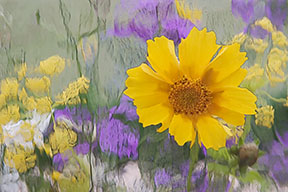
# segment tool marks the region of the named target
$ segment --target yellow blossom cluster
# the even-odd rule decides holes
[[[30,149],[30,148],[25,149],[21,146],[17,146],[17,147],[10,148],[6,148],[5,153],[5,162],[9,167],[13,167],[16,168],[19,173],[23,173],[27,171],[29,169],[35,166],[36,156],[34,153],[34,149]]]
[[[257,64],[255,64],[247,69],[248,72],[243,82],[242,81],[242,86],[246,87],[253,91],[254,91],[260,87],[263,86],[266,81],[264,74],[264,70],[260,65],[256,63]]]
[[[17,73],[18,77],[18,81],[21,81],[26,75],[27,70],[27,66],[26,63],[22,63],[24,64],[21,64],[20,68],[18,68]]]
[[[185,1],[186,0],[175,0],[175,3],[177,11],[179,16],[185,19],[187,19],[191,21],[193,23],[195,23],[201,19],[202,15],[202,11],[197,9],[191,10]]]
[[[77,139],[77,134],[69,127],[63,122],[59,122],[57,126],[54,127],[54,132],[50,134],[49,139],[49,143],[51,147],[52,153],[55,154],[59,152],[59,153],[63,153],[64,152],[68,149],[76,145]]]
[[[32,92],[37,94],[45,92],[49,93],[49,91],[51,83],[49,78],[45,76],[41,78],[26,78],[25,85],[28,90]]]
[[[52,56],[45,60],[40,62],[40,65],[38,69],[40,73],[50,76],[53,76],[55,74],[59,74],[64,70],[65,66],[65,59],[64,59],[57,55],[53,56]]]
[[[237,42],[243,45],[245,49],[252,50],[256,51],[256,59],[255,63],[261,64],[261,63],[265,64],[264,69],[265,67],[265,74],[267,78],[272,86],[280,82],[284,82],[287,77],[285,76],[286,64],[288,56],[287,45],[288,47],[288,40],[284,33],[278,30],[267,17],[263,17],[263,18],[254,22],[250,27],[260,27],[272,35],[270,35],[263,39],[254,38],[243,33],[234,36],[232,42]],[[263,56],[265,50],[269,47],[270,51],[268,55],[267,60],[263,61],[262,59],[266,57]],[[250,77],[255,77],[253,76],[257,75],[252,73]],[[269,44],[269,42],[272,42],[272,48]],[[252,71],[256,68],[251,68]],[[272,41],[269,40],[270,36],[271,38]],[[264,78],[261,77],[263,81]],[[261,71],[262,74],[262,68]],[[249,76],[249,71],[248,74]]]
[[[276,82],[283,82],[287,79],[286,78],[284,71],[286,67],[286,63],[288,60],[288,58],[287,51],[274,47],[270,52],[268,56],[268,61],[266,67],[266,72],[270,81],[271,81],[271,84],[274,84]]]
[[[256,110],[257,112],[255,116],[255,121],[256,125],[264,126],[270,128],[271,128],[274,123],[274,110],[272,106],[266,105],[268,106],[265,106],[261,107]]]
[[[67,88],[59,95],[58,94],[56,103],[62,105],[76,105],[80,103],[81,103],[81,100],[80,95],[82,94],[86,94],[88,91],[90,81],[86,78],[87,77],[82,76],[75,81],[69,84]],[[82,102],[86,102],[85,100]]]

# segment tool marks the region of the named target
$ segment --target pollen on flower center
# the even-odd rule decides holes
[[[211,95],[211,91],[209,91],[205,85],[198,79],[193,80],[187,79],[184,75],[183,78],[177,81],[172,85],[171,86],[169,94],[169,101],[172,106],[173,106],[175,114],[181,114],[192,115],[201,114],[207,112],[208,106],[210,105],[212,97]]]

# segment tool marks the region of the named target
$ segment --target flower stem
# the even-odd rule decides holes
[[[198,158],[199,148],[197,136],[196,137],[195,142],[191,148],[190,151],[190,160],[189,171],[187,179],[187,192],[191,191],[191,181],[192,173],[194,169],[196,162],[197,164]]]

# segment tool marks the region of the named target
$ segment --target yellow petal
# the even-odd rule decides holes
[[[247,57],[245,57],[246,53],[242,52],[240,52],[240,45],[237,43],[234,44],[225,46],[224,45],[221,49],[218,54],[208,66],[205,70],[205,73],[203,74],[202,81],[208,85],[214,84],[221,81],[226,78],[241,67],[247,59]]]
[[[207,148],[212,148],[216,150],[217,150],[220,148],[225,146],[227,134],[223,127],[219,124],[217,120],[209,116],[202,116],[200,117],[199,117],[196,126],[197,124],[198,135],[199,135],[198,139],[202,141],[200,142]]]
[[[255,114],[256,107],[255,102],[258,98],[252,93],[248,90],[244,88],[234,87],[229,87],[227,88],[226,88],[222,91],[214,94],[213,97],[213,101],[211,101],[219,106],[220,106],[239,113],[246,114]]]
[[[169,128],[171,121],[174,115],[173,113],[170,113],[168,117],[163,121],[161,127],[157,129],[157,132],[162,132]]]
[[[167,81],[167,82],[172,83],[177,80],[178,80],[179,76],[179,63],[177,58],[175,54],[174,43],[174,42],[170,40],[163,36],[159,37],[156,37],[154,42],[153,40],[147,40],[147,49],[148,55],[147,59],[153,68],[161,77]]]
[[[218,106],[219,105],[213,104],[210,107],[209,105],[209,109],[208,109],[210,113],[217,116],[221,118],[228,123],[236,126],[243,125],[245,122],[245,115],[237,112],[236,111],[232,111],[226,108]]]
[[[216,36],[214,32],[207,32],[207,29],[205,28],[201,31],[200,31],[195,27],[194,27],[189,34],[186,39],[183,39],[179,46],[180,69],[182,73],[193,79],[193,78],[197,78],[201,76],[204,70],[207,66],[214,55],[220,47],[221,46],[216,44]]]
[[[180,115],[174,115],[174,116],[171,122],[169,130],[169,133],[174,136],[175,141],[179,144],[177,145],[183,146],[186,142],[191,141],[192,144],[193,142],[194,144],[195,140],[196,133],[193,126],[192,120],[183,115],[179,114]]]
[[[231,86],[235,87],[239,86],[246,76],[247,74],[247,70],[245,69],[240,68],[234,72],[226,78],[219,82],[215,84],[208,86],[209,90],[214,91],[218,90],[222,90],[224,86],[225,87],[231,87]]]
[[[140,108],[145,108],[150,107],[156,105],[165,101],[168,101],[168,93],[160,92],[155,92],[150,95],[140,96],[134,99],[134,105]]]
[[[169,84],[168,84],[160,79],[158,75],[150,68],[145,64],[142,64],[141,66],[131,69],[127,72],[129,76],[127,80],[126,81],[127,90],[123,93],[133,99],[139,98],[139,102],[141,99],[140,97],[144,98],[142,97],[146,96],[149,97],[149,95],[151,99],[156,99],[152,97],[154,96],[153,95],[163,98],[163,97],[168,99],[168,95],[170,88]],[[150,103],[149,102],[148,98],[146,102]],[[140,103],[137,101],[136,99],[136,103]]]
[[[165,102],[166,103],[161,103],[151,107],[145,108],[138,108],[138,106],[136,111],[139,117],[139,122],[143,124],[143,127],[146,127],[150,125],[156,125],[163,122],[173,113],[173,109],[169,106],[169,104]]]

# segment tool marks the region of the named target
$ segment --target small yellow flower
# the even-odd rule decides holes
[[[242,33],[235,35],[232,40],[231,44],[238,43],[241,45],[242,45],[247,38],[247,34],[244,34],[242,31]]]
[[[251,49],[254,50],[258,53],[263,53],[266,49],[268,46],[268,42],[261,39],[254,38],[251,38],[247,39],[247,40],[245,44],[245,48],[247,49]]]
[[[196,10],[191,10],[187,4],[184,3],[186,2],[182,0],[175,0],[176,8],[179,16],[185,19],[187,19],[191,21],[193,23],[195,23],[201,19],[202,15],[202,11],[200,10],[194,9]]]
[[[273,31],[272,33],[272,37],[273,45],[275,45],[281,47],[287,47],[288,45],[287,37],[282,33],[284,32],[278,31]]]
[[[257,20],[255,23],[255,25],[261,26],[262,28],[269,32],[271,32],[275,30],[275,28],[271,22],[267,17],[263,17],[261,20]]]
[[[6,105],[6,98],[4,94],[0,94],[0,109],[4,106]]]
[[[39,113],[43,114],[44,113],[51,112],[52,108],[52,99],[51,101],[50,97],[49,97],[45,96],[47,97],[36,98],[36,109]]]
[[[29,111],[31,111],[35,109],[37,105],[35,100],[34,97],[30,96],[32,97],[28,97],[28,95],[25,89],[26,88],[22,88],[22,89],[19,94],[19,96],[18,94],[19,99],[22,103],[26,110],[27,109]]]
[[[283,82],[287,79],[286,78],[284,71],[286,67],[286,62],[288,61],[287,52],[280,49],[273,47],[268,56],[268,62],[266,66],[266,72],[270,81],[272,85],[276,82]]]
[[[61,173],[57,171],[53,171],[52,175],[52,179],[58,181],[60,176],[61,176]]]
[[[15,122],[19,121],[20,117],[19,108],[19,106],[14,104],[15,105],[9,105],[5,108],[3,108],[0,112],[0,125],[3,125],[7,123],[12,120]]]
[[[59,95],[58,94],[57,99],[56,103],[58,104],[65,105],[76,105],[80,103],[81,101],[79,94],[86,94],[88,91],[90,81],[86,78],[83,76],[79,78],[75,81],[69,84],[67,88]]]
[[[56,55],[57,56],[52,56],[45,60],[40,62],[40,64],[39,69],[40,73],[47,75],[52,76],[55,74],[59,74],[64,70],[65,66],[65,59],[61,58],[60,56]]]
[[[76,145],[77,139],[77,134],[71,129],[67,127],[60,127],[56,126],[58,127],[54,127],[54,131],[49,137],[49,143],[51,147],[53,154],[59,153],[63,153],[64,152],[68,149]]]
[[[50,86],[50,79],[47,77],[45,76],[41,78],[26,78],[25,85],[27,89],[36,94],[42,93],[45,92],[49,92]]]
[[[18,146],[14,148],[10,147],[6,148],[5,155],[5,162],[9,167],[13,167],[16,168],[19,173],[23,173],[27,171],[29,169],[35,166],[36,156],[34,153],[34,149],[30,149],[30,148],[25,149],[21,146]]]
[[[260,65],[259,64],[255,64],[255,65],[247,69],[249,70],[247,70],[248,72],[245,78],[247,80],[252,80],[252,79],[254,80],[260,77],[260,78],[262,77],[264,73],[264,69],[260,67]]]
[[[174,136],[175,141],[182,147],[186,142],[191,142],[190,147],[194,144],[197,136],[200,145],[217,150],[222,147],[225,147],[227,134],[223,127],[221,126],[215,116],[219,117],[228,123],[239,127],[245,123],[245,115],[255,114],[257,97],[245,88],[238,87],[245,77],[247,73],[246,69],[242,69],[241,67],[247,59],[246,53],[240,51],[240,44],[224,45],[216,44],[216,36],[214,32],[207,32],[206,28],[200,31],[195,26],[189,34],[186,39],[182,39],[178,49],[179,57],[175,54],[174,42],[163,36],[147,41],[148,60],[151,67],[145,64],[132,68],[127,71],[128,77],[126,81],[127,88],[124,93],[135,101],[133,102],[137,108],[137,113],[139,117],[139,121],[145,127],[152,125],[156,125],[161,123],[161,127],[156,131],[161,132],[169,129],[169,134]]]
[[[1,94],[5,95],[6,100],[12,99],[15,100],[17,99],[18,89],[19,85],[17,79],[13,78],[7,78],[1,81]]]
[[[264,126],[270,128],[271,128],[274,123],[274,110],[272,106],[267,105],[267,106],[262,107],[257,109],[257,113],[255,115],[255,121],[256,125]]]
[[[24,64],[21,64],[21,66],[17,73],[18,75],[18,81],[20,81],[25,77],[27,69],[27,67],[26,63],[22,63]]]

